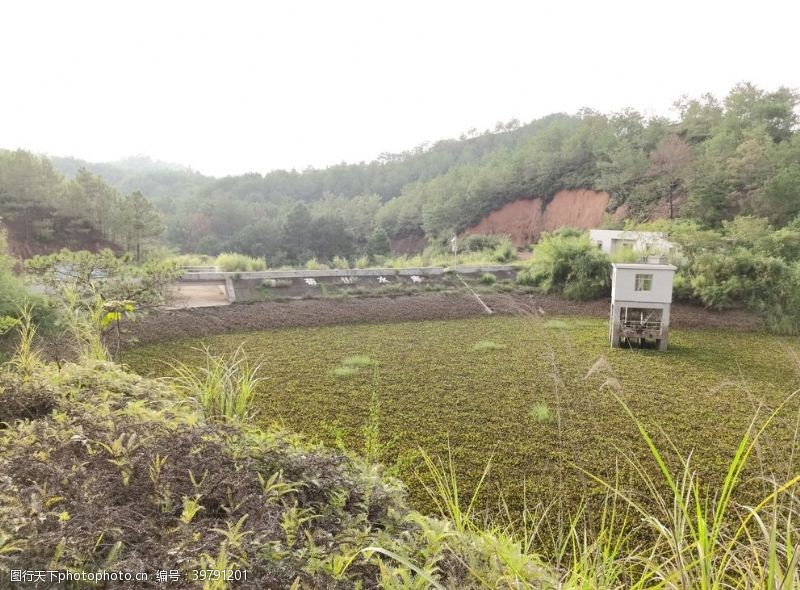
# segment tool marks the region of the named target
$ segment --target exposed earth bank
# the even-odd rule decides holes
[[[289,327],[368,323],[457,319],[487,314],[474,296],[464,293],[429,293],[405,296],[340,299],[309,299],[280,302],[264,302],[215,307],[162,311],[141,317],[129,325],[128,338],[140,344],[152,343],[187,337],[201,337],[219,334]],[[494,293],[480,296],[495,313],[507,315],[575,315],[605,317],[609,310],[609,301],[572,302],[550,296]],[[672,310],[672,326],[686,328],[733,329],[743,331],[763,330],[763,322],[757,315],[745,310],[717,312],[690,305],[674,304]]]
[[[477,224],[466,230],[463,234],[508,234],[516,246],[522,246],[535,242],[544,231],[553,231],[562,227],[571,227],[581,229],[590,229],[600,226],[606,213],[610,200],[609,194],[588,189],[559,190],[546,205],[541,197],[516,200],[488,214]]]

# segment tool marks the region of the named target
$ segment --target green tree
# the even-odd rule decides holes
[[[354,254],[354,248],[353,239],[346,229],[345,222],[338,216],[324,216],[313,220],[308,245],[315,256],[326,261],[330,261],[336,256],[347,258]]]
[[[115,232],[120,229],[117,222],[119,218],[119,196],[115,189],[109,185],[99,176],[93,174],[84,168],[80,168],[74,182],[77,189],[83,193],[83,201],[89,205],[85,215],[100,232],[116,242]]]
[[[167,297],[169,286],[181,272],[173,262],[151,262],[138,266],[131,265],[126,258],[117,257],[112,251],[107,249],[97,253],[82,251],[74,252],[66,249],[54,254],[35,257],[25,262],[26,271],[38,281],[48,286],[80,353],[95,358],[104,358],[106,354],[102,339],[112,333],[116,336],[116,349],[118,353],[121,342],[121,319],[132,316],[133,310],[152,307],[163,304]]]
[[[136,262],[140,262],[142,258],[141,254],[142,246],[146,242],[159,236],[164,232],[165,226],[161,217],[157,212],[151,202],[139,191],[135,191],[125,197],[122,203],[121,219],[122,218],[127,250],[134,254]]]
[[[369,238],[366,249],[366,253],[371,256],[388,255],[391,250],[391,244],[389,236],[385,230],[381,227],[377,227],[372,233]]]
[[[35,220],[61,203],[65,187],[63,179],[53,168],[49,160],[20,149],[12,152],[0,150],[0,215],[8,221],[17,222],[22,228],[23,234],[21,238],[27,242],[36,239]]]
[[[289,212],[281,230],[282,239],[282,243],[290,260],[297,262],[301,262],[312,257],[311,248],[313,225],[313,218],[309,209],[304,203],[296,203]]]

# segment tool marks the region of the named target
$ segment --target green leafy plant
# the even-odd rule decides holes
[[[531,408],[529,412],[531,419],[538,423],[548,423],[552,421],[552,415],[550,409],[548,405],[543,403],[535,403]]]
[[[17,371],[25,376],[32,376],[36,370],[41,368],[43,361],[43,357],[36,347],[37,331],[33,321],[33,317],[32,308],[26,304],[19,308],[19,319],[14,321],[13,324],[17,329],[19,337],[16,350],[10,361],[11,366]]]
[[[491,273],[484,273],[479,280],[481,284],[485,285],[490,286],[495,284],[497,280],[495,276]]]
[[[207,417],[221,419],[244,420],[251,418],[254,412],[253,407],[258,385],[265,379],[258,376],[260,365],[252,365],[242,347],[238,347],[231,355],[213,355],[207,347],[203,349],[205,365],[198,367],[179,362],[168,364],[176,376],[168,378],[179,390],[196,399]]]
[[[468,497],[468,502],[464,504],[462,498],[463,493],[459,487],[458,478],[450,447],[448,443],[447,462],[433,458],[423,449],[419,448],[419,453],[426,471],[424,476],[418,476],[427,493],[436,506],[440,515],[451,522],[457,532],[465,532],[476,528],[475,514],[478,498],[491,467],[491,457],[487,462],[477,483]]]

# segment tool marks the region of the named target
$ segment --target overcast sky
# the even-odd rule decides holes
[[[552,112],[572,112],[585,106],[609,112],[630,105],[649,114],[669,114],[672,102],[683,94],[696,96],[707,91],[722,95],[738,81],[747,80],[769,89],[782,85],[800,88],[799,2],[766,0],[745,3],[693,0],[689,2],[465,1],[251,1],[27,1],[3,2],[0,41],[0,146],[102,161],[137,154],[188,165],[202,172],[217,175],[368,160],[385,151],[403,151],[424,142],[455,136],[472,127],[483,129],[515,117],[525,122]]]

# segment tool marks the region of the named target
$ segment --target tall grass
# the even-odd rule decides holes
[[[264,379],[258,376],[260,365],[252,365],[241,346],[231,355],[214,355],[207,348],[203,349],[205,363],[199,366],[176,363],[168,363],[175,375],[167,379],[181,391],[197,400],[207,418],[218,419],[247,420],[254,416],[253,409],[257,386]]]
[[[453,523],[455,530],[459,532],[478,529],[475,512],[479,495],[491,467],[491,460],[488,461],[479,481],[469,495],[468,501],[464,504],[450,447],[448,442],[448,455],[446,465],[440,458],[434,459],[422,448],[419,453],[427,472],[427,477],[421,477],[420,481],[441,515]]]
[[[67,331],[74,340],[78,355],[81,361],[104,361],[109,360],[109,353],[103,341],[103,334],[102,321],[105,313],[102,299],[95,293],[87,302],[77,289],[65,287],[63,291],[64,305],[63,318]]]
[[[41,354],[37,349],[35,345],[37,334],[36,326],[33,321],[33,310],[32,306],[26,303],[18,308],[18,313],[19,317],[16,319],[15,326],[19,337],[15,353],[10,359],[9,364],[23,376],[31,376],[35,370],[41,367],[43,363],[43,359]]]
[[[756,588],[795,588],[800,586],[796,525],[798,504],[792,488],[800,481],[800,475],[795,475],[782,483],[767,475],[772,490],[753,507],[737,503],[734,495],[746,466],[768,426],[798,392],[794,392],[758,426],[759,412],[755,414],[730,461],[723,482],[716,488],[702,481],[694,468],[691,456],[682,457],[670,441],[670,445],[681,465],[680,470],[672,471],[664,454],[655,444],[647,430],[618,395],[614,396],[635,424],[657,467],[658,478],[639,460],[625,453],[625,459],[638,475],[641,487],[648,492],[646,504],[631,493],[600,478],[586,473],[640,515],[642,524],[655,539],[647,555],[637,555],[647,576],[668,588],[699,588],[706,590],[735,587]]]
[[[236,253],[226,252],[219,255],[216,259],[216,265],[222,272],[237,272],[260,271],[266,270],[267,266],[265,260]]]
[[[463,252],[456,255],[439,252],[425,253],[414,255],[403,255],[376,259],[376,265],[396,269],[435,266],[441,266],[494,264],[510,262],[517,258],[514,250],[510,253],[504,249],[497,253],[489,251],[471,252]]]
[[[646,428],[619,396],[613,395],[635,425],[656,469],[626,451],[621,455],[637,476],[627,486],[618,479],[610,481],[581,469],[588,478],[607,491],[600,510],[590,510],[585,503],[560,526],[550,515],[555,505],[526,507],[518,518],[507,509],[492,519],[477,510],[478,496],[490,472],[490,460],[474,489],[466,493],[460,488],[450,451],[445,462],[421,452],[425,476],[420,479],[442,518],[451,521],[455,530],[492,545],[492,558],[503,567],[505,588],[642,588],[721,590],[730,588],[784,590],[800,588],[800,498],[795,490],[800,476],[791,472],[784,481],[762,473],[767,488],[761,500],[746,505],[736,497],[744,470],[761,443],[765,431],[799,392],[795,392],[763,420],[758,409],[733,454],[722,482],[716,485],[701,480],[690,456],[681,456],[672,442],[667,442],[680,467],[671,470],[669,457],[655,443]],[[539,563],[547,563],[556,578],[543,584],[539,568],[534,576],[525,572]],[[464,567],[477,575],[483,568],[481,562],[465,560]],[[541,561],[540,554],[546,547],[548,559]]]
[[[165,258],[172,261],[178,266],[216,266],[216,258],[212,256],[195,254],[181,254],[179,255],[172,255]]]

